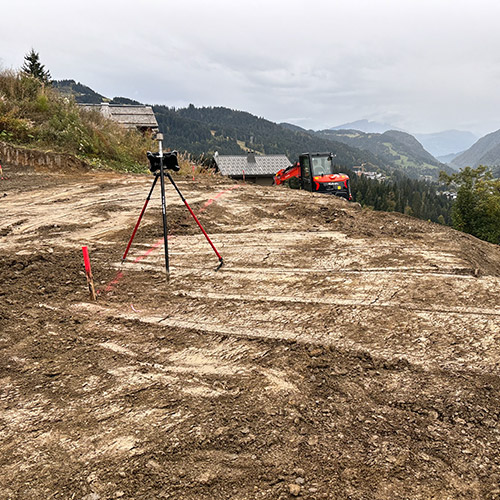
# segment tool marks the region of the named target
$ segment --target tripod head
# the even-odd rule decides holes
[[[148,150],[147,155],[150,164],[149,168],[152,173],[155,173],[160,170],[162,163],[164,168],[172,170],[177,172],[181,169],[178,163],[177,151],[162,153],[164,154],[157,153],[153,153]]]

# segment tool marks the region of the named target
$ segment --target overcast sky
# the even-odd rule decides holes
[[[1,0],[3,4],[0,27],[0,69],[17,69],[22,65],[24,55],[33,47],[54,79],[74,79],[109,97],[124,96],[148,103],[181,107],[192,103],[197,106],[224,106],[249,112],[276,122],[286,121],[308,128],[321,129],[364,118],[388,123],[411,132],[432,132],[449,129],[470,130],[479,136],[500,128],[500,2],[493,0],[193,0],[109,0],[78,2],[55,0]]]

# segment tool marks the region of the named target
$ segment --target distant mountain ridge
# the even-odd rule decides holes
[[[56,80],[50,84],[61,93],[73,96],[77,103],[97,104],[106,102],[112,104],[118,104],[137,105],[143,103],[124,97],[116,97],[110,99],[96,92],[89,87],[73,80]]]
[[[392,125],[384,123],[363,119],[352,122],[332,127],[328,130],[358,130],[362,132],[369,133],[383,133],[389,130],[394,130],[403,131],[400,129]]]
[[[63,94],[72,95],[77,103],[85,103],[98,104],[104,102],[108,102],[111,100],[99,94],[89,87],[73,80],[56,80],[51,83],[51,85]]]
[[[463,168],[469,166],[474,168],[480,165],[483,165],[492,167],[500,165],[500,129],[481,138],[467,150],[453,159],[451,165],[459,168]]]
[[[443,156],[451,154],[457,154],[464,151],[474,144],[478,138],[472,133],[468,131],[450,130],[433,133],[418,133],[412,134],[422,145],[428,152],[436,158],[439,156]],[[390,130],[405,131],[390,124],[363,119],[329,128],[329,130],[357,130],[366,133],[383,133]]]
[[[452,153],[442,156],[440,156],[436,157],[437,160],[443,163],[447,164],[453,168],[455,167],[452,163],[452,162],[456,157],[463,153],[463,151],[462,151],[458,153]]]
[[[300,128],[293,130],[243,111],[238,111],[223,107],[206,107],[198,108],[191,104],[186,108],[175,109],[164,106],[152,106],[161,130],[173,148],[184,150],[196,155],[211,154],[217,151],[221,154],[244,154],[250,150],[263,154],[286,154],[292,162],[302,153],[309,151],[317,151],[332,152],[336,154],[336,164],[347,168],[364,163],[369,163],[386,172],[390,173],[381,160],[369,152],[353,148],[341,142],[319,137]]]

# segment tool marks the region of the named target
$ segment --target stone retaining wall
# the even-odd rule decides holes
[[[71,155],[63,153],[46,152],[24,148],[0,142],[0,165],[4,166],[7,165],[21,167],[31,167],[38,171],[51,171],[66,172],[86,170],[87,171],[91,169],[89,165],[83,161]]]

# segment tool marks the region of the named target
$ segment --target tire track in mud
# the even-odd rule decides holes
[[[257,338],[264,341],[305,344],[333,348],[348,355],[367,355],[382,362],[397,364],[403,362],[425,371],[447,370],[486,374],[500,373],[500,367],[493,368],[500,354],[498,343],[500,335],[495,325],[485,320],[480,313],[471,313],[478,325],[483,324],[482,336],[488,340],[474,339],[464,340],[463,345],[469,342],[470,346],[467,355],[459,357],[455,355],[456,338],[433,339],[433,335],[425,336],[425,325],[445,325],[458,331],[462,329],[459,313],[454,320],[447,311],[431,311],[430,317],[427,310],[405,309],[406,317],[397,306],[391,308],[392,313],[402,325],[394,331],[376,318],[388,319],[386,314],[369,313],[362,315],[362,309],[380,311],[385,308],[367,304],[350,305],[336,320],[335,327],[324,328],[325,317],[318,317],[315,310],[304,312],[300,320],[285,319],[290,310],[272,307],[274,317],[266,316],[267,304],[261,302],[259,310],[254,308],[246,314],[241,313],[240,301],[229,298],[213,302],[208,298],[204,298],[205,309],[197,308],[186,316],[184,303],[179,304],[165,316],[157,311],[141,309],[140,314],[132,313],[120,308],[81,303],[74,306],[73,310],[80,313],[105,314],[124,320],[153,325],[169,330],[195,331],[199,333],[245,339]],[[210,311],[220,310],[220,303],[225,303],[225,309],[231,313],[214,315]],[[409,329],[403,325],[413,325]]]
[[[457,307],[429,306],[425,307],[412,304],[404,304],[397,302],[373,300],[360,301],[349,299],[337,299],[318,297],[267,297],[264,301],[272,303],[276,302],[283,304],[316,304],[320,305],[383,308],[398,309],[423,313],[428,312],[436,313],[446,315],[451,314],[458,315],[487,316],[500,317],[500,308],[496,309],[489,309],[473,307]],[[174,295],[199,299],[209,299],[222,301],[227,300],[247,302],[263,302],[262,297],[243,294],[228,294],[185,292],[174,292]],[[398,293],[396,290],[393,295]]]

